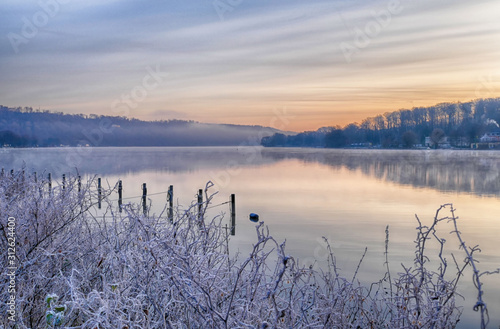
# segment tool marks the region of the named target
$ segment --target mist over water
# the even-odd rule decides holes
[[[0,166],[8,170],[25,166],[28,171],[50,172],[57,177],[64,173],[77,173],[95,175],[119,176],[125,174],[147,172],[159,172],[179,173],[212,170],[215,174],[227,171],[237,171],[242,168],[257,167],[294,159],[310,164],[316,163],[328,166],[336,170],[345,169],[362,172],[366,176],[403,185],[409,185],[416,188],[428,188],[443,191],[463,192],[478,195],[500,196],[500,152],[492,151],[438,150],[363,150],[284,148],[238,147],[108,147],[104,148],[54,148],[32,149],[0,149]],[[210,177],[215,180],[219,177]]]

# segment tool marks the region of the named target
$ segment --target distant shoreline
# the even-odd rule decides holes
[[[69,145],[59,146],[25,146],[27,147],[18,146],[14,147],[10,146],[0,146],[0,150],[23,149],[54,149],[77,148],[86,148],[90,149],[95,148],[227,148],[250,147],[257,147],[265,149],[276,149],[280,148],[287,149],[336,150],[400,150],[404,151],[421,150],[455,150],[492,151],[496,151],[500,150],[500,147],[494,148],[474,148],[460,147],[438,148],[425,147],[405,148],[393,148],[371,147],[341,147],[337,148],[329,147],[319,147],[297,146],[264,146],[256,144],[252,145],[144,145],[140,146],[136,145],[113,145],[91,146],[73,146]]]

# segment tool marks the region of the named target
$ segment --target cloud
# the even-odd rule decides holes
[[[357,113],[371,115],[383,107],[388,111],[420,99],[430,102],[473,98],[478,76],[487,73],[496,76],[500,66],[500,23],[496,17],[500,4],[494,1],[416,1],[400,0],[401,12],[391,16],[390,23],[373,36],[366,47],[358,48],[348,63],[339,45],[344,42],[354,44],[356,33],[375,21],[374,14],[387,10],[390,1],[284,1],[244,0],[221,20],[210,1],[179,2],[174,0],[141,2],[131,1],[107,1],[71,2],[60,7],[60,11],[26,44],[21,45],[19,53],[14,53],[6,37],[0,41],[0,97],[5,105],[38,106],[72,112],[106,112],[114,99],[140,83],[146,66],[162,65],[169,74],[168,78],[141,103],[134,115],[152,119],[163,116],[157,109],[175,109],[167,113],[197,120],[227,123],[227,118],[251,124],[264,124],[272,108],[290,105],[303,119],[312,112],[317,113],[317,126],[325,125],[318,121],[347,120],[344,114],[355,108]],[[41,7],[35,3],[28,4],[8,0],[0,14],[3,23],[0,32],[4,36],[13,31],[21,31],[24,17],[32,17]]]
[[[154,110],[150,112],[149,112],[147,116],[149,120],[167,120],[174,119],[185,120],[189,120],[189,116],[185,113],[180,111],[172,110]]]

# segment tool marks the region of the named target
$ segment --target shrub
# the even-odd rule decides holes
[[[211,183],[207,184],[202,216],[198,214],[198,204],[194,203],[185,210],[177,209],[173,222],[160,215],[145,215],[138,205],[126,205],[122,214],[107,202],[108,190],[103,197],[106,205],[98,217],[93,210],[97,199],[93,187],[95,183],[92,178],[79,190],[76,177],[69,179],[65,186],[48,191],[47,182],[20,173],[0,176],[0,239],[3,250],[7,250],[7,217],[16,218],[16,326],[21,328],[212,328],[454,328],[460,319],[461,309],[455,304],[457,284],[466,266],[472,266],[479,299],[475,307],[481,314],[481,328],[487,326],[487,309],[482,297],[481,274],[473,257],[479,248],[467,248],[457,228],[457,219],[452,205],[443,205],[437,210],[432,225],[426,226],[418,220],[415,261],[412,267],[403,267],[400,273],[392,275],[386,258],[387,273],[379,281],[367,286],[356,280],[357,269],[351,280],[340,275],[333,252],[325,239],[330,254],[326,268],[321,270],[300,266],[294,257],[286,253],[285,243],[278,243],[262,223],[256,226],[256,240],[250,253],[241,259],[231,255],[228,245],[229,237],[220,217],[208,219],[203,215],[214,196],[210,191]],[[436,226],[443,221],[452,221],[456,235],[466,254],[465,262],[460,265],[455,261],[457,272],[451,275],[442,252],[446,242],[437,235]],[[437,256],[439,266],[431,271],[426,250],[429,239],[437,240],[442,250]],[[9,299],[6,277],[2,276],[1,300]],[[0,324],[7,327],[15,324],[4,316]],[[4,265],[8,261],[6,252],[0,258]],[[390,232],[386,230],[386,256]],[[6,305],[1,303],[0,311],[6,315]],[[440,215],[445,210],[450,211],[448,216]]]

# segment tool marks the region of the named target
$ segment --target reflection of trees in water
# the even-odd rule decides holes
[[[21,168],[25,162],[26,171],[51,172],[54,177],[59,177],[61,173],[75,172],[76,167],[81,174],[98,175],[119,175],[144,172],[167,172],[171,173],[194,172],[207,169],[215,174],[221,171],[244,167],[256,167],[288,159],[298,159],[305,162],[325,164],[337,169],[346,168],[352,171],[360,171],[370,177],[416,187],[427,187],[444,191],[457,191],[485,195],[500,195],[500,151],[410,150],[361,150],[270,148],[257,149],[250,147],[228,148],[212,147],[194,147],[192,148],[96,148],[86,155],[82,152],[81,161],[76,165],[70,155],[76,148],[39,149],[0,149],[0,166],[8,170]]]
[[[480,194],[500,194],[499,168],[497,163],[492,163],[488,166],[486,166],[476,159],[461,160],[455,159],[451,161],[435,161],[428,159],[415,158],[411,161],[390,162],[382,161],[375,163],[368,162],[360,165],[362,172],[368,175],[389,181],[417,187],[428,187],[440,190],[449,191],[456,191]]]
[[[426,187],[444,191],[454,191],[472,193],[480,195],[500,195],[500,152],[472,151],[432,150],[419,151],[371,150],[295,150],[277,149],[264,152],[264,157],[270,157],[276,160],[294,158],[307,162],[316,162],[325,164],[337,169],[346,168],[352,171],[359,170],[366,175],[395,183],[417,187]]]

